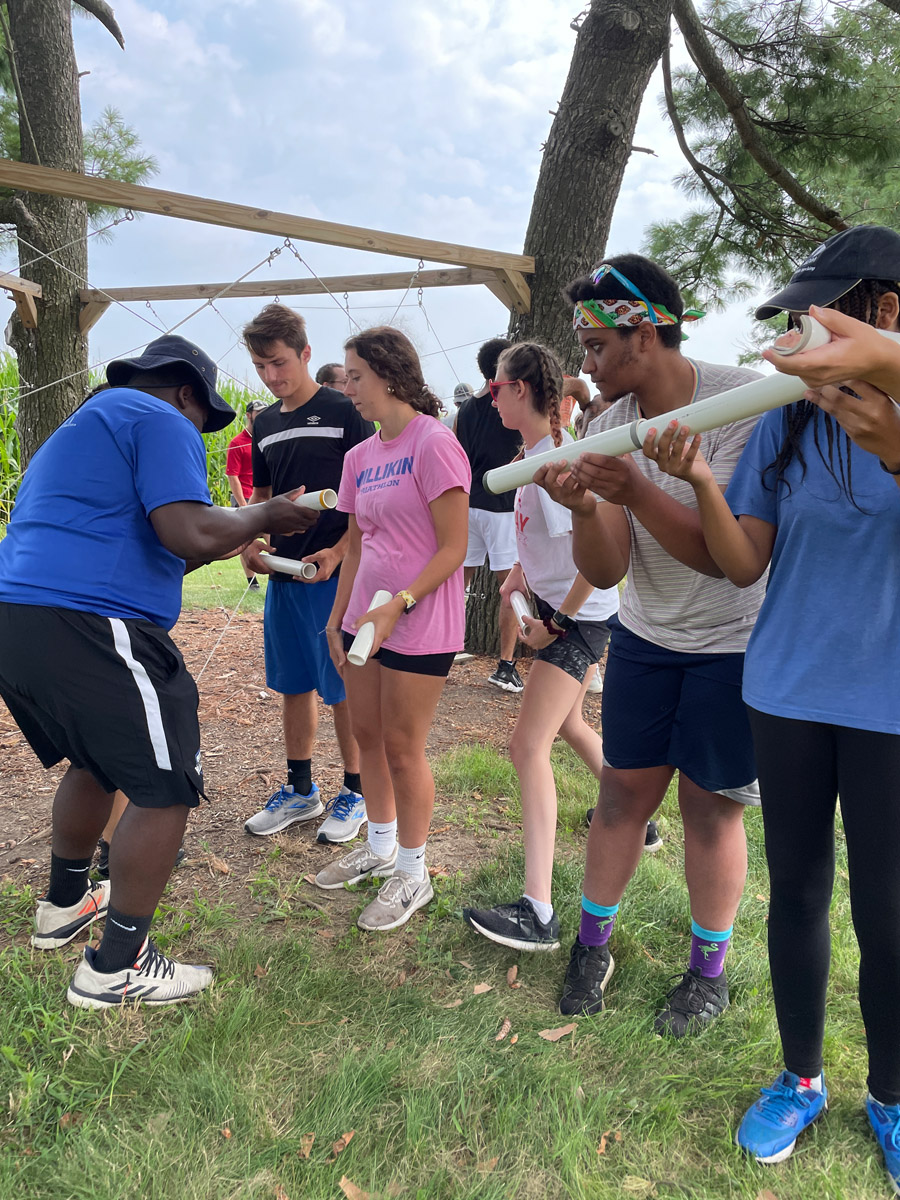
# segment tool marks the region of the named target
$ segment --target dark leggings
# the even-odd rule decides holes
[[[900,1103],[900,1028],[897,1017],[900,994],[900,781],[900,736],[768,715],[748,709],[757,760],[771,892],[768,944],[775,1005],[786,1068],[802,1077],[814,1077],[823,1069],[823,1044],[830,951],[829,909],[834,879],[834,818],[838,793],[847,845],[852,919],[860,951],[859,998],[868,1046],[870,1092],[884,1104]]]

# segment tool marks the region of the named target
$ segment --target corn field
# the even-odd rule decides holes
[[[15,426],[17,413],[18,375],[16,359],[11,353],[0,353],[0,538],[5,530],[21,478],[21,464],[18,438]],[[215,504],[229,505],[231,494],[225,476],[226,451],[228,443],[243,427],[243,417],[247,404],[254,399],[272,400],[268,393],[259,394],[230,380],[220,380],[218,391],[238,413],[238,419],[225,429],[206,437],[209,486]],[[102,380],[99,376],[92,380],[91,387]]]

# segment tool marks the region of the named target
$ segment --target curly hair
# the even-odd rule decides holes
[[[851,449],[852,441],[833,418],[808,401],[802,400],[786,408],[787,427],[784,439],[775,458],[762,472],[763,485],[770,490],[776,490],[780,483],[784,483],[790,493],[791,486],[785,475],[789,466],[795,457],[801,468],[801,481],[805,476],[807,465],[801,443],[802,435],[812,421],[814,444],[826,468],[856,509],[863,513],[852,493]],[[882,280],[863,280],[830,306],[853,318],[875,326],[881,297],[890,293],[900,296],[900,288],[896,282]],[[824,432],[827,456],[820,441],[820,430]]]
[[[684,311],[684,302],[676,281],[661,265],[643,256],[629,253],[602,259],[603,263],[613,267],[623,275],[651,301],[665,306],[679,321],[676,325],[657,325],[657,334],[663,346],[670,349],[678,349],[683,341],[681,318]],[[610,274],[598,284],[589,276],[576,279],[564,289],[564,297],[572,304],[591,299],[636,299],[635,294]],[[630,338],[637,332],[637,328],[618,327],[616,331],[621,338]]]
[[[511,346],[510,340],[504,337],[495,337],[487,341],[479,348],[476,358],[478,368],[486,381],[491,379],[495,376],[500,355],[503,351]]]
[[[348,339],[344,345],[344,350],[351,350],[362,358],[378,377],[385,381],[396,397],[417,411],[436,418],[440,416],[440,402],[425,382],[418,354],[409,339],[397,329],[385,325],[364,330]]]
[[[560,407],[564,389],[563,373],[558,360],[551,350],[537,342],[523,342],[512,345],[501,353],[497,366],[505,371],[511,380],[516,379],[526,383],[531,387],[536,411],[549,417],[551,435],[555,448],[562,445],[562,436]]]

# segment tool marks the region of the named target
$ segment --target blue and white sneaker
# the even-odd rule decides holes
[[[244,827],[247,832],[259,836],[267,836],[280,832],[295,823],[301,823],[318,817],[324,810],[318,786],[313,783],[311,792],[307,795],[301,795],[285,784],[270,797],[264,808],[245,823]]]
[[[900,1196],[900,1104],[884,1105],[873,1098],[870,1094],[867,1098],[865,1107],[874,1132],[882,1151],[887,1172],[895,1193]]]
[[[321,843],[344,843],[357,837],[361,827],[367,820],[367,816],[364,797],[342,785],[340,793],[327,803],[324,810],[328,815],[318,830],[317,841]]]
[[[798,1076],[786,1070],[779,1075],[771,1086],[761,1089],[761,1096],[750,1108],[745,1115],[735,1137],[736,1144],[762,1164],[773,1164],[785,1160],[793,1151],[798,1135],[818,1118],[827,1108],[827,1090],[824,1085],[821,1092],[802,1086]]]

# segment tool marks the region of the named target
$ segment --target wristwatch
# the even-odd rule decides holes
[[[403,600],[406,614],[410,614],[416,607],[417,601],[407,589],[402,589],[396,593],[394,598],[400,598]]]
[[[552,623],[564,636],[576,627],[577,623],[572,617],[558,610],[553,613],[551,620]]]

